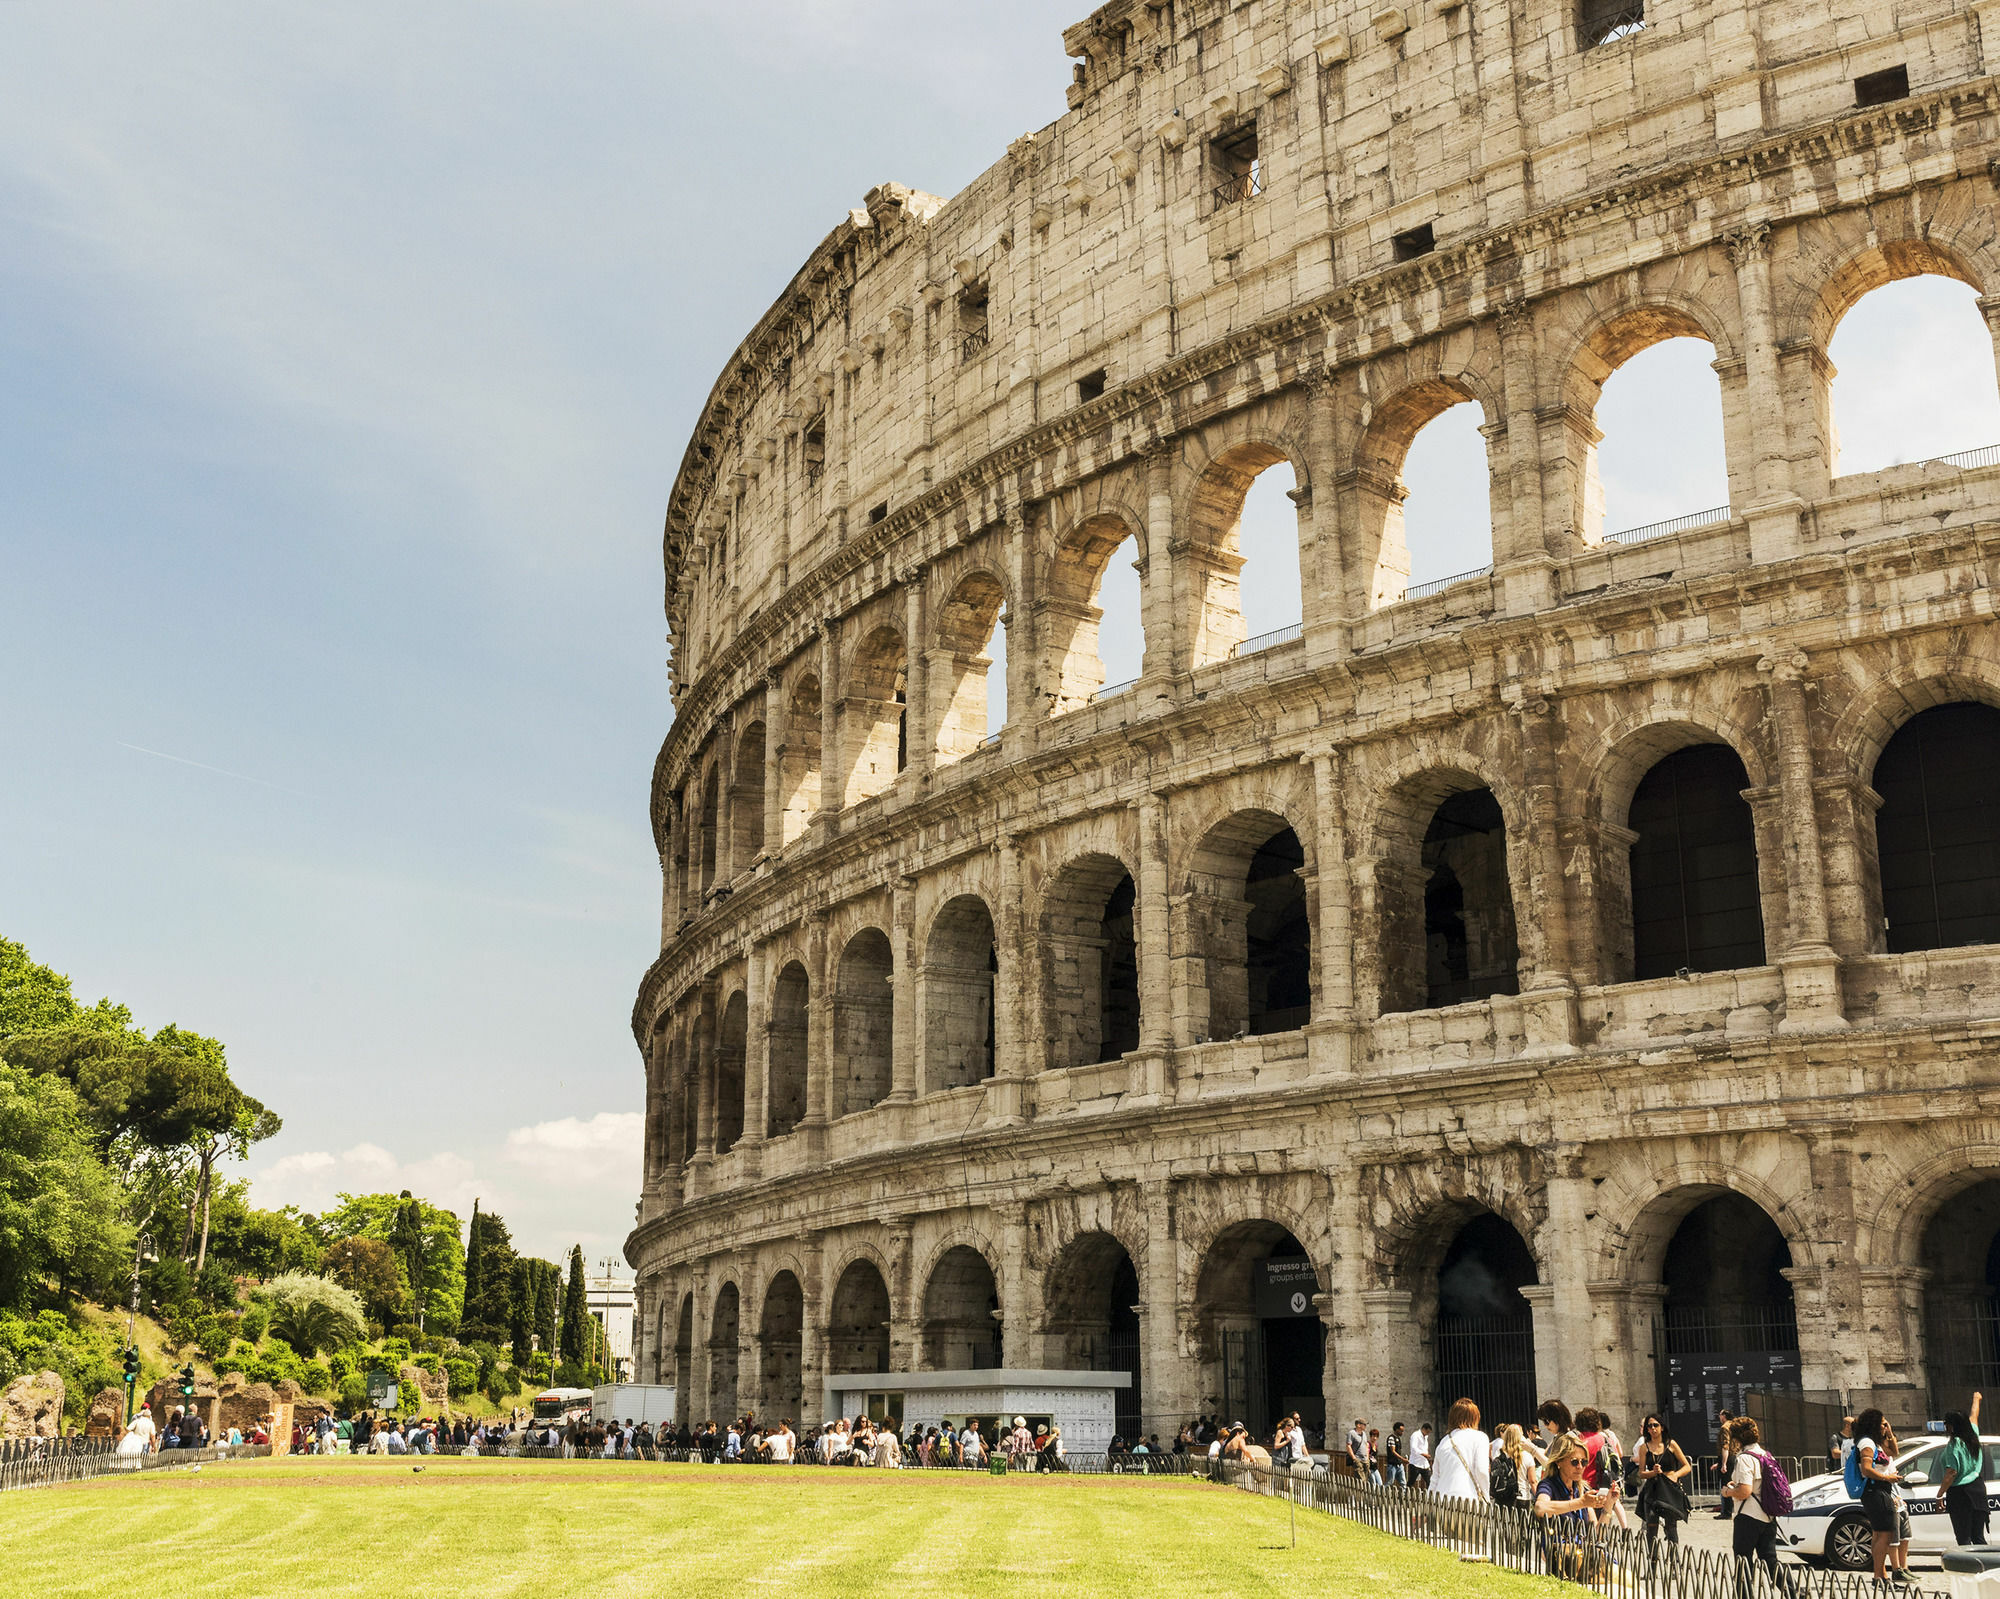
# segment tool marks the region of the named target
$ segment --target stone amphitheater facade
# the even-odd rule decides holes
[[[1983,1314],[2000,1203],[2000,955],[1983,795],[1958,806],[1971,844],[1914,865],[1911,772],[1991,769],[2000,681],[2000,466],[1943,461],[1837,476],[1828,340],[1861,294],[1916,273],[1999,284],[2000,6],[1431,0],[1369,8],[1266,0],[1117,0],[1067,32],[1070,108],[949,201],[885,183],[824,239],[716,381],[673,490],[664,546],[676,713],[656,766],[650,809],[664,876],[663,939],[632,1016],[647,1075],[645,1180],[627,1253],[638,1274],[637,1375],[678,1384],[691,1420],[749,1409],[814,1422],[828,1373],[992,1366],[1131,1370],[1129,1431],[1227,1409],[1416,1418],[1476,1381],[1508,1420],[1526,1392],[1601,1403],[1628,1427],[1667,1394],[1675,1351],[1777,1357],[1768,1382],[1914,1415],[1967,1361],[1941,1345]],[[1636,541],[1606,536],[1595,462],[1600,385],[1633,354],[1676,335],[1709,341],[1721,391],[1731,508]],[[1415,432],[1462,400],[1479,405],[1490,463],[1491,570],[1412,591],[1399,474]],[[1252,477],[1290,463],[1304,614],[1295,637],[1245,640],[1238,519]],[[1106,688],[1096,646],[1104,564],[1126,539],[1139,547],[1145,653],[1138,682]],[[986,638],[1004,615],[1008,722],[985,735]],[[1267,1290],[1310,1271],[1309,1295],[1273,1310]]]

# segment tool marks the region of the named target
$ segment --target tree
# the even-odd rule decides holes
[[[429,1258],[432,1252],[432,1244],[425,1227],[422,1203],[413,1198],[409,1190],[402,1190],[387,1242],[401,1262],[416,1313],[419,1336],[423,1335],[428,1310]]]
[[[461,1338],[485,1339],[496,1343],[508,1337],[512,1318],[512,1270],[514,1254],[508,1229],[498,1214],[487,1212],[480,1216],[479,1236],[468,1259],[468,1288],[461,1323]]]
[[[464,1307],[460,1321],[462,1331],[471,1321],[471,1309],[478,1299],[480,1288],[479,1278],[484,1230],[484,1217],[480,1209],[479,1200],[475,1198],[474,1208],[468,1227],[465,1248],[465,1273],[463,1299]]]
[[[35,962],[22,944],[0,937],[0,1040],[19,1034],[75,1027],[117,1035],[131,1030],[131,1011],[104,998],[88,1009],[79,1005],[73,996],[69,978]]]
[[[213,1179],[216,1162],[223,1158],[245,1159],[252,1144],[266,1140],[282,1129],[282,1121],[259,1101],[241,1092],[229,1078],[223,1047],[217,1041],[183,1030],[171,1023],[155,1032],[151,1048],[179,1057],[171,1076],[177,1087],[177,1105],[187,1130],[181,1141],[190,1146],[196,1161],[196,1202],[200,1210],[200,1243],[195,1266],[197,1276],[205,1266],[208,1250]],[[190,1207],[180,1255],[185,1261],[194,1227],[194,1209]],[[164,1063],[155,1069],[168,1076]]]
[[[323,1349],[339,1349],[362,1340],[367,1335],[361,1300],[355,1293],[327,1279],[299,1273],[286,1273],[266,1284],[262,1292],[272,1306],[269,1330],[307,1360]]]
[[[130,1251],[130,1233],[118,1223],[119,1199],[110,1175],[95,1154],[85,1113],[73,1090],[59,1080],[38,1077],[0,1061],[0,1308],[23,1308],[44,1281],[93,1284],[111,1280]]]
[[[454,1213],[418,1199],[425,1241],[426,1302],[424,1319],[427,1331],[448,1335],[458,1329],[462,1312],[466,1264],[460,1238],[460,1222]],[[359,1196],[341,1193],[338,1204],[318,1220],[329,1237],[366,1237],[388,1244],[406,1203],[401,1195],[377,1194]]]
[[[512,1363],[517,1370],[527,1370],[532,1358],[538,1282],[536,1268],[540,1263],[534,1259],[517,1256],[510,1266],[510,1316],[508,1328]]]
[[[587,1342],[587,1316],[583,1258],[580,1245],[574,1245],[570,1254],[567,1286],[563,1298],[560,1340],[560,1351],[565,1360],[578,1361],[585,1359]]]
[[[324,1257],[325,1269],[332,1279],[357,1295],[368,1313],[385,1326],[391,1326],[406,1305],[406,1287],[399,1261],[394,1251],[383,1241],[358,1237],[339,1240],[327,1248]]]

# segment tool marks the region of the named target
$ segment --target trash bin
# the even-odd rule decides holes
[[[1007,1475],[1008,1467],[1007,1457],[1002,1455],[995,1455],[990,1458],[987,1468],[989,1475],[1002,1476]]]
[[[2000,1546],[1981,1545],[1945,1549],[1941,1554],[1941,1561],[1948,1588],[1955,1599],[2000,1599]]]

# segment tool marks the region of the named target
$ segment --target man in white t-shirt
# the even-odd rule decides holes
[[[788,1418],[781,1418],[780,1424],[766,1438],[770,1462],[775,1463],[788,1463],[793,1460],[795,1449],[795,1439]]]
[[[1421,1424],[1409,1434],[1408,1453],[1412,1486],[1421,1490],[1428,1490],[1431,1476],[1431,1432],[1428,1424]]]

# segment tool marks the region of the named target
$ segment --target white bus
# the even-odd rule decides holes
[[[550,1425],[566,1426],[573,1420],[588,1417],[591,1411],[593,1390],[563,1387],[553,1387],[536,1394],[532,1402],[532,1420],[538,1426]]]

